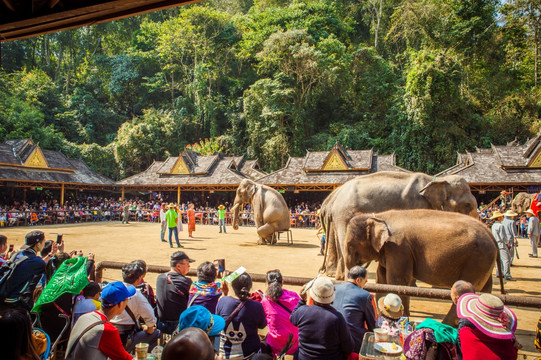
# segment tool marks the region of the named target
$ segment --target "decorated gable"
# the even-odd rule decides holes
[[[47,168],[48,166],[47,162],[39,146],[36,146],[35,148],[29,156],[24,164],[24,165],[28,167],[43,168]]]
[[[179,155],[171,171],[171,174],[190,174],[190,172],[182,156],[180,155]]]
[[[534,159],[530,164],[529,167],[536,168],[537,168],[541,167],[541,151],[539,151]]]
[[[325,171],[348,170],[348,166],[336,150],[332,150],[330,155],[324,164],[322,169]]]

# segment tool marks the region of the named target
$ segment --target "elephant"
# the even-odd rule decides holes
[[[247,179],[243,179],[237,189],[232,209],[234,213],[233,218],[233,229],[238,230],[238,222],[239,206],[249,202],[254,213],[254,218],[259,238],[258,244],[272,243],[273,239],[273,234],[278,231],[287,231],[290,227],[290,216],[288,207],[282,195],[274,189],[265,185],[259,184]]]
[[[519,214],[521,214],[527,211],[531,206],[534,199],[537,194],[533,193],[533,194],[523,192],[519,192],[512,201],[512,210]]]
[[[346,270],[343,259],[343,247],[347,223],[355,213],[364,213],[381,212],[393,209],[430,209],[457,212],[477,217],[477,201],[470,191],[470,187],[462,177],[455,175],[444,176],[436,179],[423,173],[412,173],[385,171],[357,177],[345,183],[340,187],[336,189],[324,200],[320,212],[320,216],[326,230],[327,238],[325,255],[320,271],[339,280],[343,279]]]
[[[462,280],[471,282],[476,291],[492,292],[492,272],[497,258],[498,246],[488,227],[472,217],[457,213],[420,209],[412,210],[392,210],[375,214],[360,214],[353,217],[348,223],[345,241],[345,263],[348,268],[374,260],[378,261],[376,282],[381,284],[408,285],[417,280],[441,288],[451,288],[455,281]],[[444,320],[448,325],[456,322],[456,309],[452,307]],[[406,315],[409,315],[409,297],[403,296],[403,303]]]

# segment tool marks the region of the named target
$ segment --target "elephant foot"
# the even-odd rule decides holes
[[[261,237],[257,242],[258,245],[266,245],[267,243],[265,239],[261,239]]]

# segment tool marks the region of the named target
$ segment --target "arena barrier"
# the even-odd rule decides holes
[[[451,300],[451,294],[450,290],[444,289],[415,287],[383,284],[367,283],[364,287],[367,291],[375,293],[397,293],[395,294],[421,298],[447,300]],[[506,305],[511,306],[541,309],[541,297],[492,294],[501,299]],[[103,261],[96,264],[95,277],[96,281],[101,283],[104,269],[122,269],[127,263],[108,261]],[[283,281],[284,285],[302,286],[313,279],[310,278],[283,276]],[[158,273],[162,273],[170,271],[170,267],[166,266],[148,265],[147,272]],[[265,283],[265,274],[259,274],[249,273],[253,281],[258,282]],[[188,276],[197,276],[196,269],[189,269]],[[339,283],[342,281],[333,281]]]

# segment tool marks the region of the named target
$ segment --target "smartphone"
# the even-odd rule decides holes
[[[63,234],[57,234],[57,236],[56,243],[60,245],[62,242],[63,238]]]
[[[14,244],[10,244],[9,248],[9,252],[12,252],[14,249]]]

